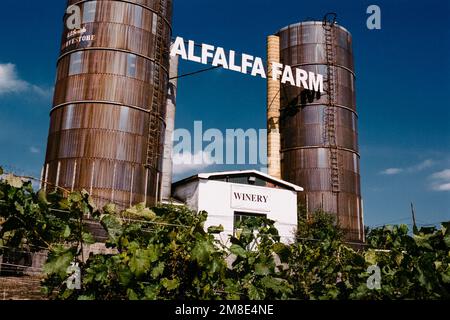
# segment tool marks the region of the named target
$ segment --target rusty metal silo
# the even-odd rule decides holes
[[[169,50],[171,34],[172,0],[130,0],[126,1],[104,0],[100,1],[68,0],[68,7],[75,5],[81,9],[81,29],[70,30],[64,25],[60,55],[57,64],[57,74],[46,157],[43,174],[47,189],[57,186],[70,190],[87,189],[100,205],[110,201],[123,207],[142,202],[153,204],[159,196],[161,180],[161,165],[165,126],[166,101],[169,66]]]
[[[280,38],[280,59],[283,64],[324,75],[324,93],[319,93],[288,85],[282,83],[280,93],[281,100],[280,119],[281,147],[281,167],[283,179],[302,186],[305,190],[304,196],[300,197],[309,212],[314,212],[317,208],[336,214],[338,222],[347,231],[347,239],[354,241],[364,241],[364,228],[361,202],[357,123],[358,116],[356,112],[355,83],[351,34],[344,28],[335,23],[335,18],[330,20],[304,22],[291,25],[280,30],[277,34]]]

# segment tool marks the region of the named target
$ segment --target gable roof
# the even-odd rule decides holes
[[[241,175],[255,176],[260,177],[273,182],[279,185],[285,186],[287,189],[291,189],[298,192],[304,191],[304,189],[299,186],[280,179],[275,178],[269,175],[259,171],[255,170],[238,170],[236,171],[228,171],[205,173],[200,173],[196,175],[183,179],[173,184],[174,187],[195,180],[199,179],[209,180],[214,177],[229,176],[236,176]]]

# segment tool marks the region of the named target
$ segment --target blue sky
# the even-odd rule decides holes
[[[243,1],[175,0],[174,35],[265,58],[266,36],[289,24],[310,18],[321,18],[326,12],[335,11],[338,15],[338,22],[347,28],[353,36],[357,81],[357,95],[361,156],[361,170],[366,224],[373,226],[389,222],[410,222],[410,201],[415,203],[418,222],[423,224],[450,220],[450,65],[449,2],[439,0],[417,1],[398,0],[382,1],[348,1],[251,0]],[[43,6],[41,2],[28,1],[23,3],[13,0],[3,0],[0,16],[0,27],[3,31],[0,46],[0,164],[15,172],[38,176],[44,160],[52,95],[65,1],[51,1],[51,5]],[[176,127],[192,129],[194,120],[202,120],[204,129],[217,128],[223,131],[228,128],[265,128],[265,80],[224,70],[216,70],[182,79],[179,85]],[[382,15],[382,29],[371,31],[366,28],[366,8],[372,4],[380,5]],[[198,70],[205,66],[182,61],[179,73]],[[235,170],[235,166],[212,166],[202,170]],[[190,173],[186,170],[178,173],[180,177]]]

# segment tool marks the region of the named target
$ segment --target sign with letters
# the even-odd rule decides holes
[[[211,64],[215,67],[221,66],[222,68],[256,77],[267,78],[267,73],[262,58],[243,53],[239,62],[233,49],[226,52],[224,48],[205,44],[198,45],[192,40],[187,41],[187,47],[185,46],[186,41],[181,37],[177,37],[171,47],[170,53],[171,57],[180,56],[182,59],[203,64]],[[270,62],[266,69],[272,69],[272,75],[271,79],[274,81],[279,81],[284,84],[288,84],[317,92],[324,93],[324,79],[323,75],[312,72],[308,72],[300,68],[294,68],[290,66],[275,62]]]
[[[231,185],[231,206],[233,209],[244,210],[250,210],[258,212],[271,212],[271,202],[270,191],[266,188],[261,188],[244,185]]]

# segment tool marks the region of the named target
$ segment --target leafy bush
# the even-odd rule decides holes
[[[5,175],[0,181],[0,253],[13,248],[31,252],[48,250],[48,258],[44,267],[45,277],[43,285],[49,297],[56,299],[207,299],[393,299],[450,299],[450,222],[443,223],[441,229],[423,228],[410,233],[405,225],[383,227],[370,231],[364,250],[347,245],[343,239],[343,233],[330,214],[318,211],[308,219],[300,216],[296,242],[288,246],[282,243],[272,220],[253,218],[244,222],[225,245],[214,236],[224,230],[221,226],[211,227],[205,232],[206,212],[196,213],[183,206],[162,205],[151,209],[140,204],[119,213],[113,204],[98,210],[86,191],[71,193],[65,198],[61,192],[34,192],[30,183],[12,175]],[[107,234],[106,245],[110,254],[92,254],[83,258],[83,246],[94,243],[94,237],[89,231],[84,220],[86,215],[99,222]],[[80,290],[69,289],[65,283],[69,277],[67,270],[72,263],[77,263],[81,270],[82,284]],[[379,266],[381,273],[381,288],[372,290],[367,286],[368,266]]]

